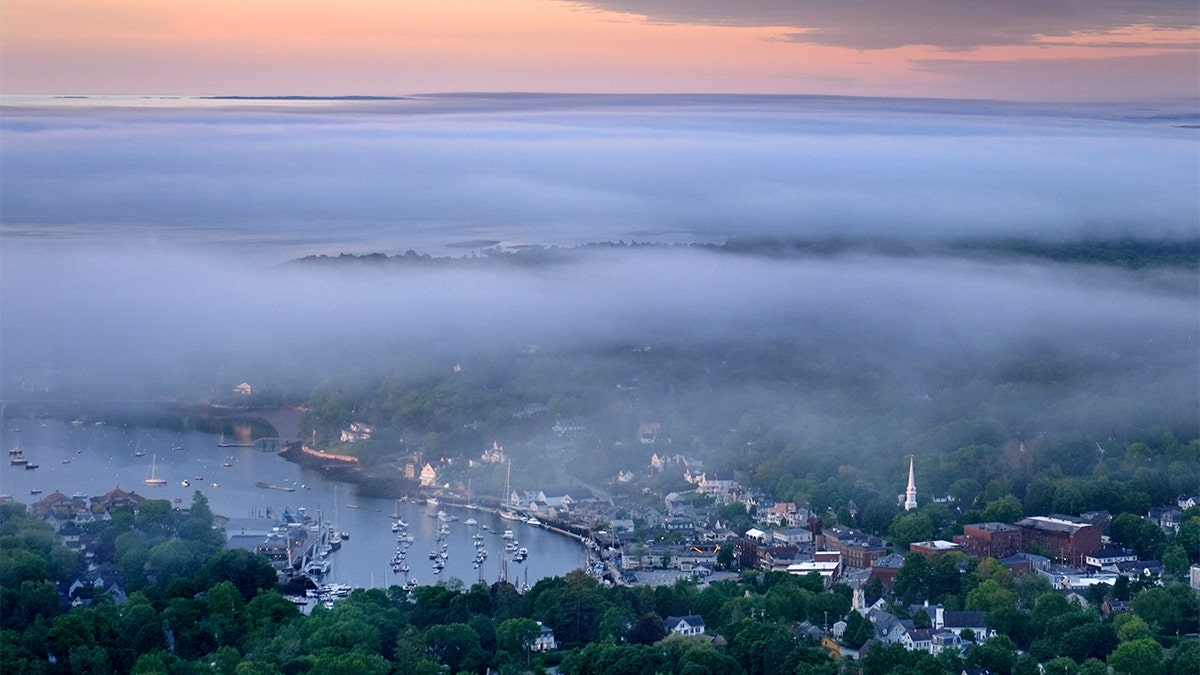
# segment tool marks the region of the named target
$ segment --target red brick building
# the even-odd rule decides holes
[[[1015,524],[1022,529],[1023,545],[1027,548],[1032,544],[1036,544],[1047,551],[1056,561],[1079,567],[1083,566],[1088,555],[1100,550],[1103,546],[1100,529],[1087,521],[1060,515],[1048,517],[1031,517],[1020,520]]]
[[[970,555],[982,558],[989,557],[999,559],[1011,556],[1021,551],[1023,547],[1023,533],[1021,527],[999,522],[980,523],[964,525],[963,534],[954,536],[952,540]]]

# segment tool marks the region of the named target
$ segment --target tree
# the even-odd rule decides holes
[[[967,661],[972,667],[985,668],[993,673],[1004,674],[1010,673],[1016,660],[1017,645],[1006,636],[1000,635],[991,638],[986,641],[971,648],[967,655]]]
[[[1162,586],[1143,590],[1134,596],[1132,602],[1134,612],[1156,631],[1161,634],[1173,634],[1180,625],[1182,614],[1177,597]]]
[[[391,669],[391,665],[379,654],[352,651],[343,653],[329,653],[317,655],[312,659],[311,675],[387,675]]]
[[[1162,552],[1161,561],[1164,567],[1168,572],[1181,576],[1186,573],[1189,563],[1189,559],[1186,550],[1178,543],[1172,542],[1165,545]]]
[[[1183,549],[1188,555],[1189,561],[1195,563],[1200,561],[1200,516],[1185,516],[1193,509],[1190,509],[1182,520],[1175,540]]]
[[[1185,638],[1175,648],[1168,663],[1168,675],[1200,675],[1200,640],[1193,638]]]
[[[1110,525],[1110,529],[1112,540],[1123,546],[1132,549],[1141,559],[1158,559],[1162,546],[1165,540],[1165,535],[1161,528],[1153,523],[1132,513],[1122,513],[1114,517]]]
[[[312,653],[340,653],[355,650],[379,653],[382,648],[382,638],[378,627],[368,614],[362,607],[355,605],[342,605],[328,611],[314,611],[301,627],[308,632],[307,644]]]
[[[863,587],[864,599],[865,603],[869,606],[874,604],[877,600],[883,596],[884,592],[883,584],[881,578],[872,576]]]
[[[932,659],[930,655],[919,652],[911,652],[899,643],[888,644],[875,643],[868,651],[862,662],[864,675],[888,675],[901,672],[917,672],[915,666],[922,660],[922,656]]]
[[[222,581],[209,589],[205,595],[204,602],[207,610],[205,620],[214,632],[218,644],[236,646],[241,644],[245,632],[244,613],[245,602],[236,587],[230,581]]]
[[[1130,613],[1117,613],[1112,616],[1112,626],[1116,631],[1119,642],[1124,643],[1132,640],[1144,638],[1154,638],[1151,628],[1140,616]]]
[[[973,478],[963,478],[957,480],[951,484],[948,493],[961,508],[971,508],[975,503],[983,494],[983,488],[979,481]]]
[[[430,655],[439,662],[448,666],[451,672],[456,672],[464,668],[471,668],[475,661],[481,660],[481,650],[478,636],[469,625],[462,623],[434,625],[426,630],[424,637],[426,648]]]
[[[561,641],[569,643],[593,641],[605,608],[598,582],[581,570],[574,570],[565,577],[563,590],[556,599],[557,605],[553,611],[553,619],[549,623]]]
[[[656,643],[655,647],[663,652],[666,660],[660,672],[670,672],[691,675],[740,675],[742,669],[733,658],[717,651],[713,645],[706,641],[697,640],[687,636],[671,635]]]
[[[717,559],[717,564],[723,569],[729,569],[734,565],[735,559],[735,544],[732,542],[726,542],[718,548]]]
[[[662,650],[652,646],[640,645],[616,645],[605,642],[594,642],[566,655],[560,666],[560,670],[567,675],[606,675],[610,673],[623,673],[631,675],[651,675],[662,670],[665,663],[665,657]]]
[[[868,640],[874,636],[874,624],[868,619],[856,611],[851,611],[847,616],[846,623],[846,627],[842,635],[841,643],[852,649],[858,649]]]
[[[260,590],[277,588],[277,577],[275,571],[264,557],[243,549],[226,549],[209,558],[205,570],[213,584],[228,580],[236,587],[244,600],[249,601],[257,595]]]
[[[1010,494],[987,503],[982,514],[983,520],[990,522],[1013,523],[1022,518],[1023,510],[1020,500]]]
[[[793,640],[788,630],[780,624],[758,622],[748,619],[742,621],[735,627],[729,642],[729,653],[749,675],[765,675],[780,672],[783,663],[793,648]]]
[[[628,635],[629,642],[636,644],[652,644],[667,636],[667,632],[663,626],[663,622],[657,615],[643,615],[638,617]]]
[[[715,517],[719,520],[726,522],[731,530],[735,532],[744,532],[749,529],[753,522],[749,516],[745,503],[738,501],[734,501],[716,508]]]
[[[1164,667],[1161,647],[1155,640],[1148,638],[1142,638],[1121,644],[1107,659],[1108,665],[1112,668],[1115,675],[1164,675]]]
[[[1003,587],[994,579],[987,579],[966,595],[966,606],[968,610],[982,611],[991,613],[1006,609],[1015,609],[1017,604],[1017,597],[1015,593]]]
[[[174,530],[175,514],[170,502],[164,499],[147,499],[139,504],[134,519],[134,526],[138,529],[151,535],[168,533]]]
[[[496,629],[496,640],[498,648],[507,652],[515,657],[519,657],[523,660],[527,659],[528,653],[541,631],[541,627],[535,620],[523,618],[511,618],[503,621]]]
[[[922,512],[914,511],[909,511],[897,515],[893,520],[889,528],[889,534],[893,542],[902,547],[906,547],[913,542],[931,540],[934,533],[933,525],[929,517]]]
[[[893,589],[896,594],[909,604],[917,602],[927,596],[929,577],[929,565],[926,556],[918,553],[909,553],[905,558],[895,577]]]

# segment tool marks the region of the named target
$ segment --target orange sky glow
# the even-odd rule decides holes
[[[674,21],[555,0],[348,0],[312,2],[195,0],[6,0],[0,6],[0,92],[7,94],[225,94],[380,95],[456,91],[661,92],[715,92],[1056,99],[1056,95],[1079,99],[1197,96],[1200,67],[1197,27],[1167,28],[1141,24],[1040,35],[1026,43],[981,45],[967,50],[919,44],[872,50],[802,41],[809,27],[792,25],[736,25]]]

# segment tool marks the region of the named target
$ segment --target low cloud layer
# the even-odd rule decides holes
[[[1028,354],[1046,354],[1095,374],[1044,396],[1086,396],[1094,390],[1136,392],[1138,411],[1160,400],[1196,401],[1198,307],[1193,271],[1132,271],[920,255],[774,259],[669,247],[588,249],[551,265],[310,266],[287,263],[300,254],[413,250],[463,255],[453,244],[469,240],[566,245],[605,240],[720,241],[730,237],[875,236],[918,241],[1016,236],[1071,238],[1120,233],[1148,239],[1197,235],[1195,132],[1162,120],[1133,119],[1117,110],[1030,111],[979,103],[932,111],[928,102],[894,101],[873,104],[837,99],[731,99],[652,104],[634,101],[611,104],[440,100],[357,106],[338,112],[286,108],[21,110],[4,114],[3,239],[0,255],[0,383],[6,397],[45,388],[112,397],[164,396],[245,381],[301,392],[331,374],[374,376],[407,368],[448,369],[481,353],[517,354],[535,344],[544,352],[577,353],[643,344],[788,346],[861,375],[884,378],[919,396],[948,364],[989,382]]]
[[[1053,110],[991,104],[809,98],[449,98],[365,104],[346,110],[278,106],[207,108],[7,110],[1,123],[6,167],[0,179],[4,232],[42,232],[51,225],[103,232],[104,228],[142,228],[186,240],[312,242],[309,252],[428,249],[459,239],[492,239],[515,243],[571,243],[632,238],[633,234],[666,230],[676,238],[721,239],[732,236],[884,235],[897,237],[1066,236],[1084,234],[1189,235],[1198,229],[1197,161],[1194,130],[1129,120],[1151,112],[1101,108]]]
[[[1077,33],[1101,33],[1131,26],[1185,30],[1200,25],[1200,11],[1195,3],[1184,0],[1128,0],[1048,2],[1027,1],[995,3],[984,0],[912,0],[884,3],[850,3],[833,0],[800,3],[787,0],[695,0],[683,3],[666,0],[588,0],[579,4],[611,11],[639,14],[659,22],[714,25],[791,27],[799,30],[789,36],[795,41],[867,50],[888,49],[911,45],[930,45],[949,50],[964,50],[982,46],[1030,44],[1042,36],[1065,36]]]

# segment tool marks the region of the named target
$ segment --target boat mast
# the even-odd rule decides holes
[[[510,499],[511,458],[507,462],[507,468],[505,486],[504,494],[502,496],[502,503],[507,503]]]

